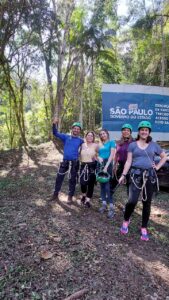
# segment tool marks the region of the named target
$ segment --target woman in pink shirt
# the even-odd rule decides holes
[[[122,135],[120,141],[117,142],[117,146],[115,158],[114,167],[114,178],[113,176],[111,188],[112,188],[112,194],[116,188],[117,185],[119,184],[118,179],[121,177],[123,169],[127,159],[127,153],[129,145],[133,140],[132,135],[132,126],[129,124],[124,124],[121,129]],[[126,176],[127,193],[128,193],[129,187],[129,176]]]

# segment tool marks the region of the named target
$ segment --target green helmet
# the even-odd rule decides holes
[[[82,126],[80,122],[75,122],[72,124],[72,128],[76,126],[80,128],[81,130],[82,128]]]
[[[96,181],[100,183],[107,183],[110,179],[110,174],[107,172],[99,171],[96,175]]]
[[[122,130],[127,128],[128,130],[129,128],[132,133],[132,126],[129,124],[124,124],[121,129]]]
[[[138,126],[138,130],[141,128],[149,128],[150,132],[152,128],[152,127],[150,122],[148,121],[141,121]]]

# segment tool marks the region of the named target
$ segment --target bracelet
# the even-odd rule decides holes
[[[123,173],[122,176],[126,177],[125,173],[124,175]]]

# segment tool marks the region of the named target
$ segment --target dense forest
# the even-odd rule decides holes
[[[54,114],[58,116],[60,121],[59,127],[67,132],[74,120],[81,120],[84,130],[101,127],[101,83],[133,83],[158,86],[169,86],[169,4],[167,0],[127,0],[127,12],[125,16],[120,15],[120,0],[59,0],[1,0],[0,5],[0,132],[0,149],[10,149],[48,141],[51,137],[51,120]]]

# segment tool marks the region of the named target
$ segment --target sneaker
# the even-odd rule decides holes
[[[114,211],[115,210],[111,209],[108,211],[108,215],[107,215],[109,219],[112,219],[114,216]]]
[[[129,221],[123,221],[122,228],[121,226],[120,232],[123,234],[127,234],[128,233],[128,229]]]
[[[104,213],[106,211],[107,207],[104,203],[101,208],[99,210],[100,213]]]
[[[53,201],[58,201],[59,200],[58,196],[59,195],[54,193],[50,199],[48,200],[52,202]]]
[[[81,200],[81,204],[83,204],[84,206],[86,199],[86,197],[84,196],[82,196]]]
[[[149,234],[148,236],[147,229],[145,228],[141,228],[141,240],[146,241],[150,240],[149,239]]]
[[[73,197],[69,195],[67,200],[67,204],[70,205],[73,203]]]

